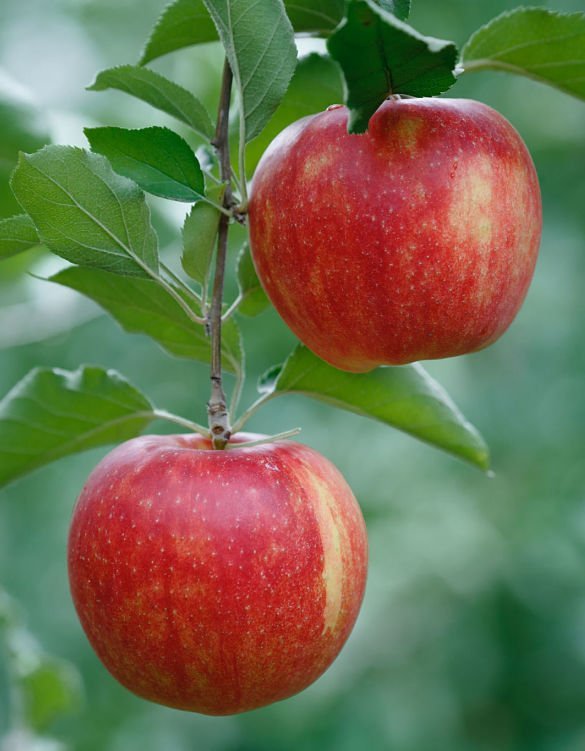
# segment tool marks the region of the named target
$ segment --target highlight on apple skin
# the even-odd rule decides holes
[[[362,373],[382,364],[398,365],[418,360],[455,356],[479,350],[494,342],[508,328],[523,302],[535,268],[542,227],[540,190],[534,166],[525,144],[510,123],[492,108],[471,100],[423,98],[387,100],[371,118],[368,131],[362,135],[347,134],[347,109],[338,105],[292,124],[275,138],[259,163],[253,181],[249,209],[251,250],[260,280],[275,307],[293,332],[322,359],[341,369]]]
[[[287,441],[238,448],[236,443],[260,437],[239,433],[229,450],[211,450],[209,440],[197,435],[147,436],[130,440],[109,453],[91,474],[74,509],[68,548],[69,577],[73,600],[83,627],[98,656],[116,679],[139,696],[172,707],[216,716],[250,710],[293,695],[315,681],[333,661],[347,639],[357,617],[366,585],[367,541],[363,518],[352,492],[337,469],[319,453],[303,445]]]

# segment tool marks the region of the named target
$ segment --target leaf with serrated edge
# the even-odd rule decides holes
[[[169,53],[188,47],[218,40],[217,30],[206,9],[203,0],[176,0],[164,9],[151,34],[140,60],[140,66]],[[301,33],[312,33],[325,35],[331,32],[343,18],[345,7],[345,0],[285,0],[284,5],[289,18],[295,31]],[[396,0],[403,3],[406,0]]]
[[[585,100],[585,12],[559,13],[541,8],[518,8],[494,19],[475,33],[463,48],[462,55],[463,72],[492,69],[526,76]]]
[[[350,133],[362,133],[367,129],[369,118],[390,94],[402,94],[420,97],[437,95],[447,90],[455,81],[454,70],[457,57],[457,49],[453,43],[423,36],[406,24],[376,5],[372,0],[350,0],[347,17],[328,41],[328,51],[339,63],[344,73],[346,92],[346,102],[350,110],[348,129]]]
[[[75,267],[64,270],[51,277],[50,281],[69,287],[90,298],[105,310],[128,332],[146,334],[172,355],[209,363],[211,358],[209,338],[205,335],[204,328],[193,323],[181,306],[162,288],[153,281],[137,278],[122,277],[101,271]],[[224,337],[223,352],[226,360],[225,367],[230,372],[235,372],[239,358],[233,353],[238,346],[237,337],[230,338],[230,329]],[[198,316],[202,312],[195,302],[184,296],[185,301]]]
[[[40,241],[36,229],[32,221],[28,215],[18,215],[0,221],[0,260],[8,258],[35,247],[39,247]]]
[[[215,23],[232,70],[240,104],[244,117],[244,142],[249,141],[260,132],[277,107],[285,93],[296,66],[296,49],[292,27],[283,7],[282,0],[255,0],[203,0]]]
[[[195,204],[186,218],[182,229],[183,251],[181,260],[183,268],[187,274],[202,286],[207,283],[215,245],[221,213],[212,205],[202,202]],[[208,197],[218,205],[222,204],[225,186],[221,185],[208,190]]]
[[[248,145],[246,151],[246,160],[247,170],[251,173],[271,141],[287,126],[303,117],[320,112],[332,104],[343,102],[343,85],[338,65],[330,58],[314,53],[300,59],[290,84],[280,105],[259,136]]]
[[[200,199],[204,194],[204,178],[198,161],[190,146],[179,135],[167,128],[156,126],[135,130],[113,127],[86,128],[84,131],[93,151],[106,156],[116,172],[132,180],[144,190],[154,195],[172,200],[192,203]]]
[[[73,372],[57,369],[38,368],[32,371],[0,401],[0,485],[4,485],[25,474],[62,457],[92,448],[126,440],[140,434],[154,417],[152,406],[148,399],[120,375],[113,371],[91,366],[85,366]]]
[[[42,242],[56,254],[75,264],[97,267],[123,275],[146,276],[158,273],[158,240],[151,223],[150,212],[142,192],[134,183],[116,174],[103,156],[72,147],[62,146],[49,146],[31,155],[21,154],[18,165],[12,176],[11,186],[19,202],[34,222]]]
[[[259,391],[281,393],[298,392],[352,412],[388,424],[484,469],[489,468],[489,453],[483,438],[464,417],[441,386],[418,364],[396,367],[381,367],[364,374],[355,374],[338,370],[318,358],[303,345],[299,345],[283,365],[280,373],[271,368],[268,382],[264,378],[259,385]]]
[[[217,33],[215,26],[208,13],[202,0],[177,0],[168,5],[163,11],[152,32],[140,59],[140,64],[142,65],[176,50],[195,45],[218,40]]]
[[[209,115],[203,104],[189,91],[151,70],[139,66],[125,65],[101,71],[98,75],[94,83],[87,89],[91,91],[103,91],[109,89],[114,89],[124,92],[145,102],[185,123],[207,140],[213,137],[214,129]]]
[[[269,300],[261,285],[254,266],[248,244],[246,243],[242,248],[238,256],[237,269],[237,275],[240,292],[241,300],[238,306],[238,312],[244,315],[252,317],[257,315],[264,311],[270,304]]]

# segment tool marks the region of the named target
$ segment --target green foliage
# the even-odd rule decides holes
[[[447,90],[455,81],[454,70],[457,57],[457,49],[453,43],[423,36],[369,0],[350,0],[347,19],[328,40],[328,50],[341,66],[344,74],[346,89],[346,102],[350,110],[349,133],[361,133],[366,130],[371,116],[388,96],[394,94],[403,94],[415,96],[434,96]]]
[[[258,135],[277,107],[285,93],[296,66],[296,49],[292,27],[287,17],[281,0],[263,0],[261,13],[254,12],[255,6],[247,0],[203,0],[215,23],[234,77],[240,109],[241,140],[245,143]]]
[[[203,0],[176,0],[165,8],[148,40],[139,63],[143,65],[176,50],[195,45],[217,40],[217,32],[214,24],[208,13]]]
[[[209,139],[213,136],[213,127],[208,113],[203,104],[190,92],[159,74],[145,68],[129,65],[123,65],[100,72],[92,85],[87,88],[91,91],[103,91],[109,89],[117,89],[137,98],[170,115],[186,124],[203,137]]]
[[[84,131],[93,151],[105,155],[115,171],[132,180],[145,191],[163,198],[191,203],[199,200],[205,193],[204,178],[198,161],[190,146],[178,134],[167,128],[155,126],[143,129],[133,130],[111,127],[88,128]]]
[[[518,8],[495,19],[479,30],[469,39],[462,52],[463,72],[490,69],[524,75],[554,87],[585,100],[585,13],[580,12],[569,14],[558,13],[540,8]]]
[[[171,355],[203,362],[210,363],[210,342],[202,326],[197,326],[173,296],[154,281],[133,277],[126,277],[95,269],[72,267],[64,270],[52,277],[51,281],[73,289],[93,300],[105,310],[128,332],[145,334],[153,339]],[[238,330],[234,321],[224,326],[223,351],[227,371],[234,373],[239,370],[241,356]],[[192,298],[177,291],[186,305],[197,315],[201,316],[201,309]]]
[[[246,148],[246,163],[248,172],[252,173],[263,153],[274,138],[287,126],[303,117],[314,114],[327,108],[329,105],[343,101],[343,89],[339,68],[331,58],[314,53],[300,59],[290,84],[278,108],[261,133]]]
[[[166,8],[148,42],[140,62],[144,64],[160,56],[178,49],[215,40],[219,34],[232,69],[243,115],[245,140],[250,140],[259,133],[278,105],[285,92],[296,66],[296,51],[291,24],[286,15],[281,0],[265,0],[260,11],[245,0],[179,0]]]
[[[94,447],[123,441],[139,434],[154,417],[151,403],[127,381],[115,371],[86,366],[73,372],[56,369],[39,368],[34,370],[12,389],[0,403],[0,485],[4,485],[37,468],[64,456]]]
[[[115,173],[104,157],[73,147],[49,146],[32,155],[21,154],[18,165],[12,177],[11,186],[19,202],[34,222],[42,242],[52,251],[73,263],[100,268],[123,275],[148,276],[158,272],[158,242],[150,220],[150,212],[142,193],[135,184]]]
[[[241,250],[238,257],[237,268],[237,275],[241,299],[238,305],[238,310],[241,314],[253,317],[264,311],[271,304],[263,289],[257,275],[251,256],[249,245],[246,243]]]
[[[11,257],[25,251],[38,246],[40,241],[35,226],[27,214],[11,217],[6,219],[0,220],[0,260]]]
[[[204,202],[197,202],[187,216],[182,228],[183,250],[181,261],[183,268],[188,275],[203,287],[207,286],[221,213],[216,207]],[[219,185],[207,190],[208,198],[216,204],[221,205],[225,191],[225,186]]]
[[[365,374],[353,374],[338,370],[319,359],[303,345],[299,345],[281,368],[273,369],[260,381],[259,390],[264,394],[301,393],[340,408],[383,422],[468,461],[483,469],[489,468],[489,454],[485,442],[477,431],[464,417],[440,385],[418,364],[399,367],[382,367]]]
[[[144,65],[153,60],[177,50],[196,45],[216,41],[218,37],[217,30],[208,13],[203,0],[176,0],[165,8],[150,36],[140,60],[140,64]],[[326,35],[332,32],[342,19],[345,11],[345,0],[284,0],[284,7],[295,32]],[[397,0],[393,5],[400,6],[403,12],[409,0]],[[264,9],[254,5],[251,15],[258,16]],[[388,4],[392,0],[381,0]],[[273,13],[270,6],[268,12]]]

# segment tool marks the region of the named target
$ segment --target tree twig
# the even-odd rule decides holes
[[[222,212],[218,230],[216,262],[211,305],[208,318],[211,341],[211,395],[208,404],[208,417],[213,449],[225,449],[231,435],[230,418],[222,382],[221,343],[222,309],[223,293],[229,225],[230,217]],[[223,200],[224,209],[231,211],[233,200],[231,188],[231,171],[228,130],[230,102],[233,74],[226,58],[224,65],[215,137],[212,143],[218,152],[221,180],[227,184]]]

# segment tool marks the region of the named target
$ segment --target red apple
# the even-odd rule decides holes
[[[143,698],[176,708],[217,715],[247,711],[293,695],[313,682],[331,664],[345,642],[357,617],[365,586],[368,544],[363,519],[353,494],[336,467],[313,449],[286,441],[239,448],[236,442],[259,437],[240,434],[227,450],[211,450],[209,440],[195,435],[144,436],[124,443],[107,455],[91,474],[75,506],[69,540],[68,564],[73,600],[88,639],[109,671],[126,687]]]
[[[525,297],[536,262],[541,232],[541,199],[536,173],[526,146],[510,123],[488,106],[471,100],[422,99],[387,100],[372,117],[366,135],[347,134],[347,108],[338,106],[290,125],[273,141],[260,162],[254,177],[249,208],[251,248],[258,275],[273,304],[294,333],[321,358],[344,371],[365,372],[380,364],[394,364],[459,355],[481,349],[496,340],[511,323]]]

